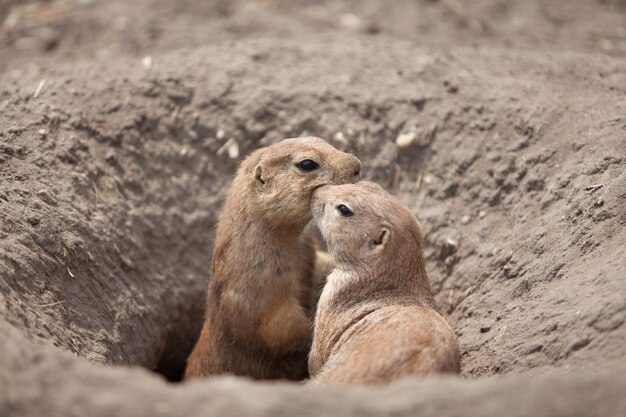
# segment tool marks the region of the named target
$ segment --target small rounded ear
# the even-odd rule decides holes
[[[263,168],[261,164],[262,163],[258,163],[255,168],[254,172],[255,176],[255,179],[263,186],[264,186],[266,182]]]
[[[385,247],[386,243],[387,243],[391,233],[389,229],[385,227],[381,227],[375,235],[370,239],[369,246],[370,250],[380,250]]]

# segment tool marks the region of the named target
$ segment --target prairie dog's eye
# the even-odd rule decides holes
[[[319,164],[314,161],[310,159],[305,159],[296,164],[297,167],[303,171],[307,171],[306,172],[315,170],[315,169],[319,168]]]
[[[336,207],[336,208],[340,215],[344,217],[349,217],[355,214],[354,213],[347,205],[341,204]]]

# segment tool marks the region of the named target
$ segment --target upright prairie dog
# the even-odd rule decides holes
[[[423,375],[435,372],[460,372],[460,357],[458,343],[453,330],[435,308],[422,254],[423,234],[415,216],[396,198],[386,192],[378,185],[368,182],[353,184],[321,187],[314,192],[311,211],[337,267],[328,276],[317,307],[313,342],[309,362],[309,369],[313,384],[382,384],[408,375]]]
[[[242,162],[233,181],[218,222],[212,261],[212,274],[209,282],[206,317],[199,339],[188,360],[185,378],[227,373],[261,379],[303,379],[308,375],[306,357],[311,344],[313,314],[311,305],[316,254],[311,239],[303,231],[311,219],[310,204],[313,191],[323,185],[355,182],[360,175],[361,163],[355,156],[339,151],[320,138],[308,137],[285,140],[254,152]]]

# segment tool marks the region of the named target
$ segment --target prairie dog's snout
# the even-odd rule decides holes
[[[338,225],[336,217],[351,217],[354,213],[350,207],[352,206],[345,194],[346,188],[335,185],[328,185],[317,188],[313,193],[311,203],[311,211],[314,218],[323,237],[328,241],[330,230]],[[348,226],[344,222],[343,227]]]
[[[338,151],[336,156],[332,162],[334,166],[334,174],[329,184],[349,184],[354,183],[360,180],[360,177],[362,165],[360,160],[356,157],[354,155]]]
[[[351,178],[350,184],[356,182],[360,177],[362,166],[361,161],[356,157],[352,155],[348,154],[349,157],[346,169],[346,176]]]

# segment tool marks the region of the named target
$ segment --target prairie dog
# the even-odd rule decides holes
[[[361,163],[355,156],[339,151],[320,138],[308,137],[285,140],[254,152],[243,161],[234,178],[218,222],[212,261],[212,274],[209,280],[206,317],[199,339],[188,360],[185,378],[227,373],[261,379],[304,379],[307,375],[306,359],[312,336],[312,324],[313,276],[316,265],[316,253],[309,235],[302,232],[311,219],[310,206],[312,192],[322,185],[354,182],[360,176]]]
[[[435,372],[460,372],[460,357],[457,339],[451,327],[435,308],[422,253],[423,234],[417,219],[398,199],[384,191],[380,186],[366,181],[355,184],[324,186],[313,192],[312,212],[336,266],[327,278],[317,308],[313,341],[309,362],[309,369],[313,384],[382,384],[408,375],[424,375]]]

